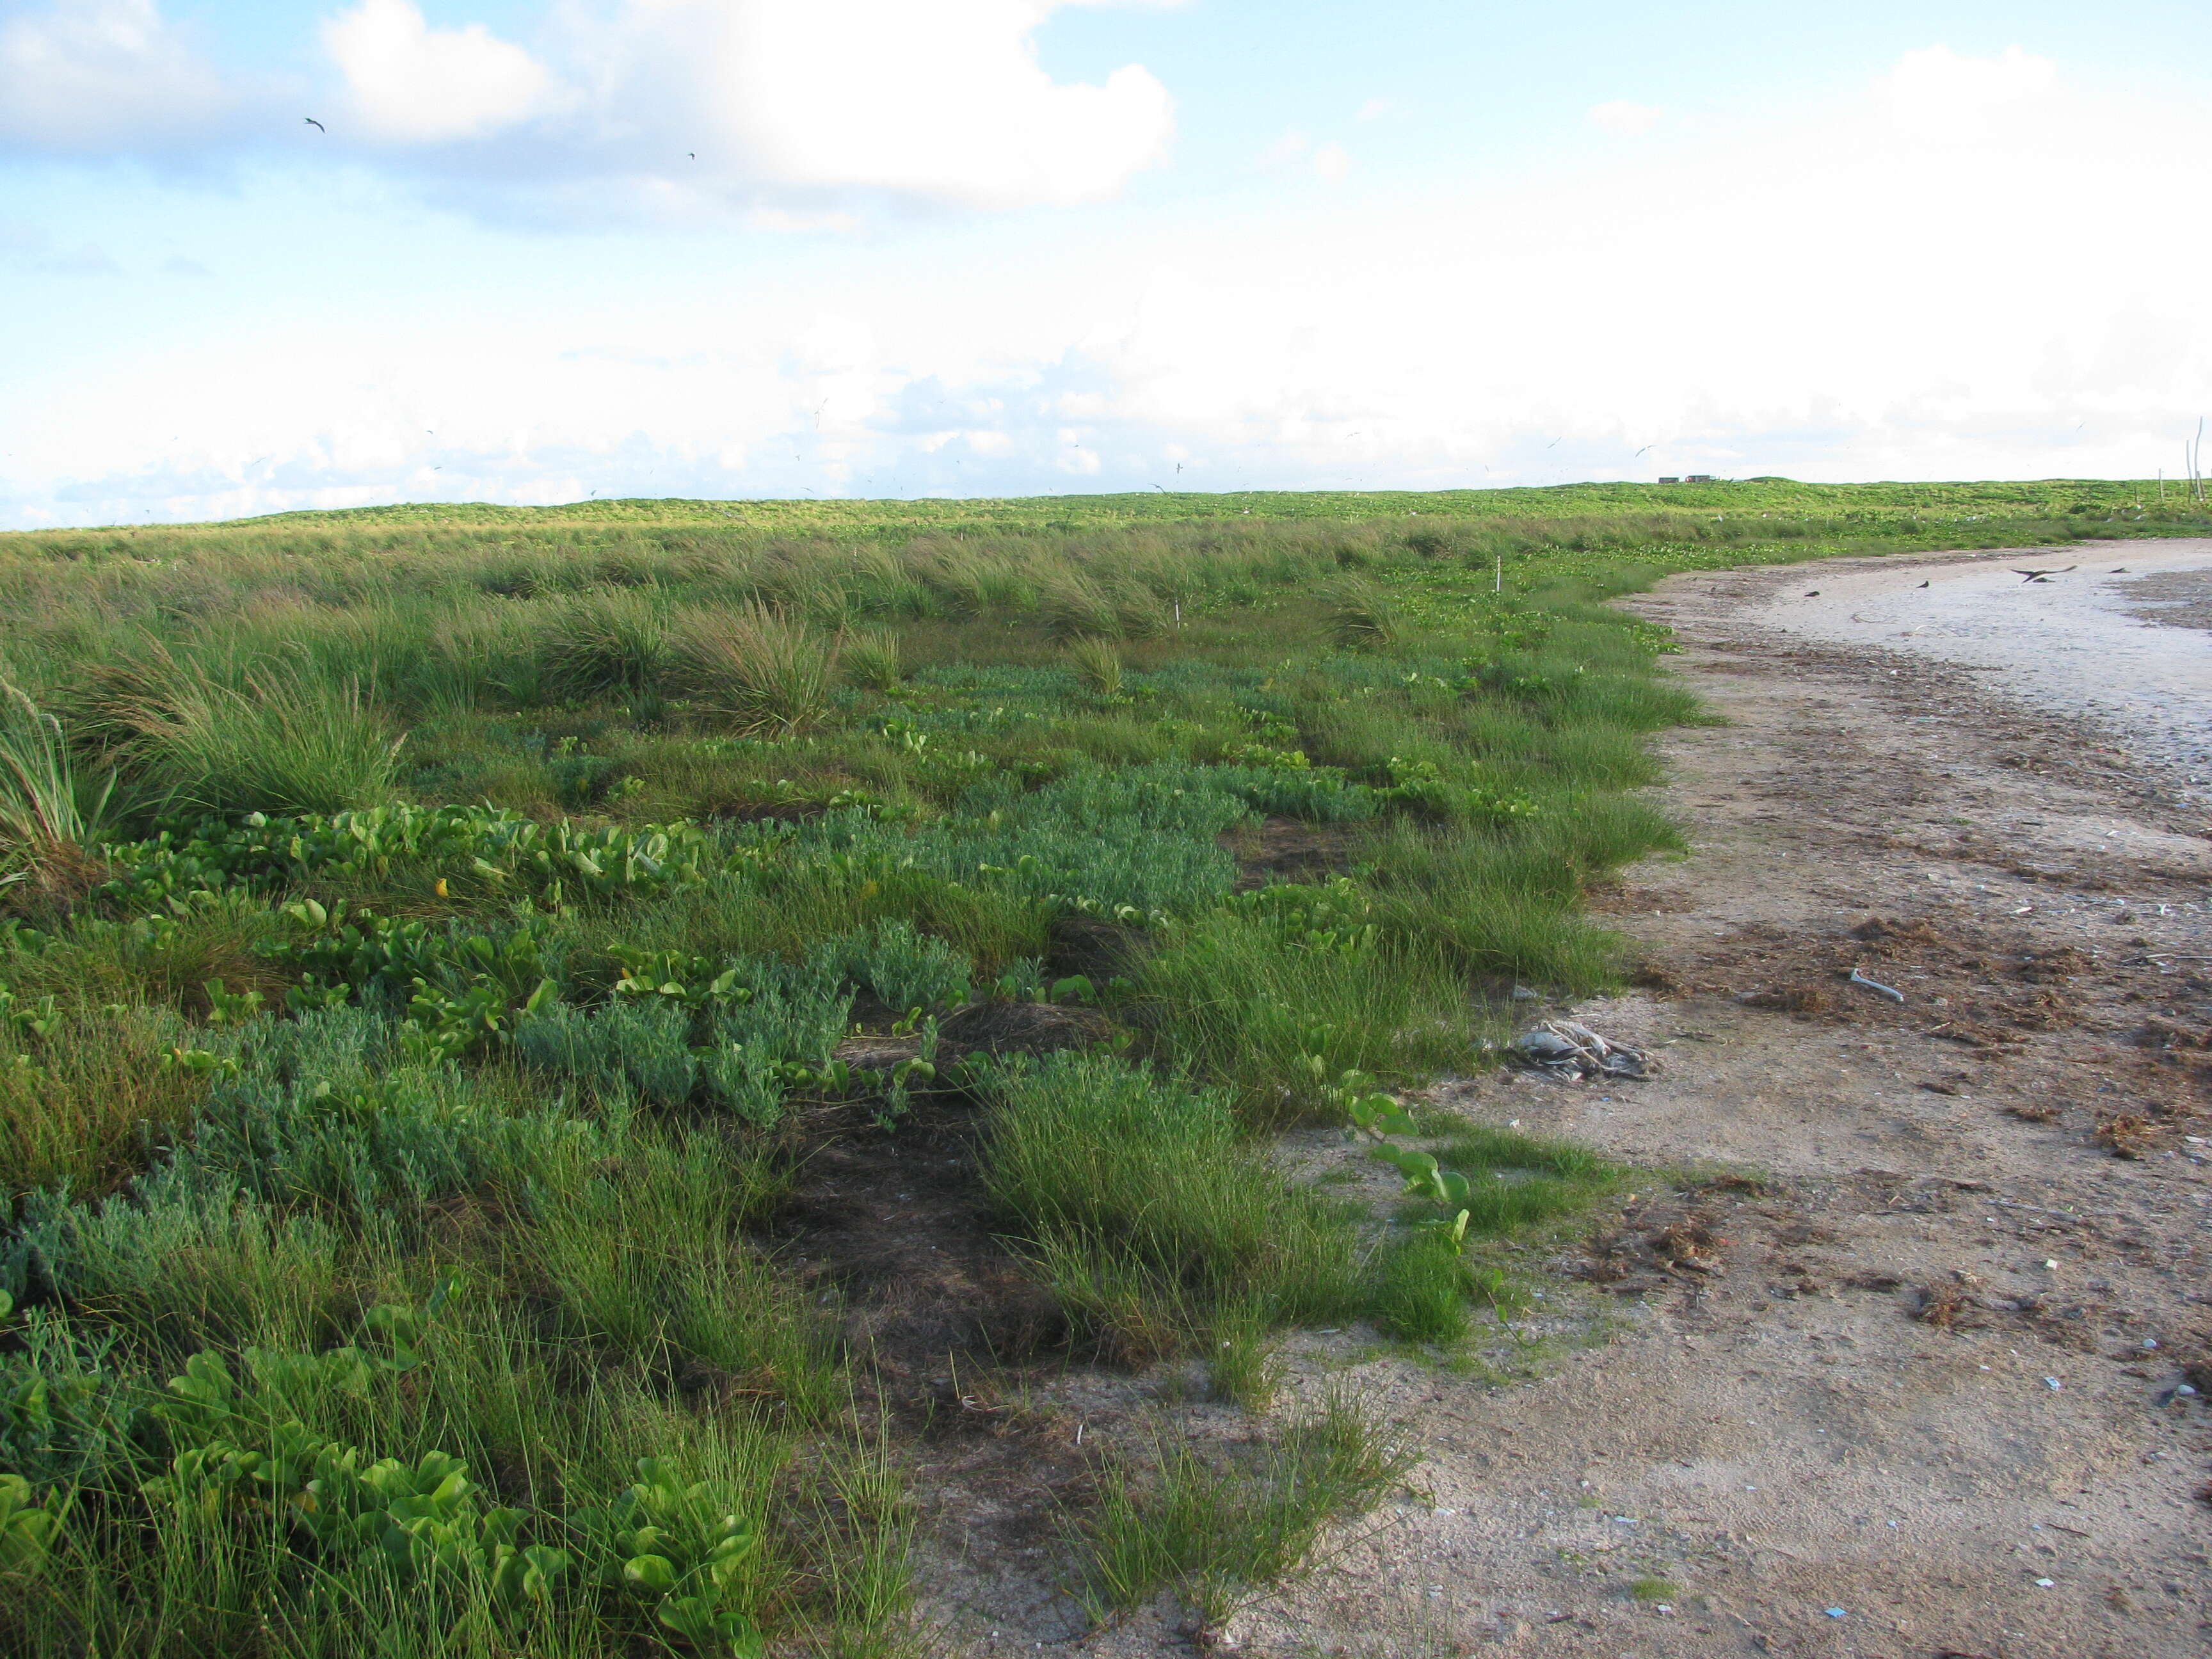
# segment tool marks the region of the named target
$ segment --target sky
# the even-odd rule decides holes
[[[1395,0],[0,0],[0,527],[164,522],[415,500],[547,503],[610,496],[921,496],[1176,489],[1465,488],[1710,474],[1821,480],[2175,476],[2212,391],[2203,271],[2212,267],[2212,7],[2161,0],[1865,0],[1844,9],[1735,0],[1517,5]]]

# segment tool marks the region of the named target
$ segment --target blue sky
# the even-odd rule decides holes
[[[2212,9],[2164,4],[1558,6],[903,0],[0,0],[0,526],[157,520],[415,499],[553,501],[599,495],[995,494],[1151,488],[1447,487],[1713,472],[1821,478],[2145,475],[2174,466],[2212,388],[2194,272],[2207,264],[2197,172],[2211,130]]]

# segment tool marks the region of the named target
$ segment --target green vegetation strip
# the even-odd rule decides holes
[[[1615,1177],[1578,1150],[1409,1112],[1405,1091],[1486,1060],[1519,982],[1571,993],[1606,981],[1615,945],[1579,912],[1585,884],[1675,838],[1633,793],[1653,780],[1647,735],[1697,711],[1654,667],[1666,638],[1597,602],[1670,568],[1972,541],[2202,531],[2121,486],[1948,486],[1850,492],[1767,483],[1652,493],[877,504],[612,503],[580,509],[390,509],[210,526],[0,537],[0,1646],[27,1654],[889,1652],[909,1638],[903,1458],[833,1304],[768,1243],[825,1136],[890,1137],[965,1113],[994,1227],[1065,1316],[1068,1363],[1138,1367],[1203,1356],[1214,1389],[1264,1412],[1273,1332],[1325,1320],[1447,1347],[1505,1292],[1468,1247],[1571,1217]],[[1294,1566],[1322,1527],[1368,1504],[1400,1465],[1352,1401],[1228,1457],[1182,1445],[1103,1468],[1098,1502],[1067,1521],[1079,1577],[1103,1611],[1171,1589],[1206,1607]],[[1380,1216],[1285,1174],[1270,1133],[1340,1124],[1404,1177],[1403,1209]]]

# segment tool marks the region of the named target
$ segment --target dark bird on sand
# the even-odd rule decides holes
[[[2119,567],[2114,568],[2110,574],[2128,574],[2128,567]]]
[[[2022,574],[2028,582],[2046,581],[2052,575],[2071,572],[2079,567],[2070,566],[2061,568],[2025,569],[2012,568],[2014,574]]]
[[[1821,590],[1809,590],[1805,593],[1804,597],[1819,597]]]
[[[327,131],[322,123],[313,118],[303,118],[304,123],[316,128],[319,131],[323,132],[327,136]]]
[[[1931,582],[1928,580],[1923,580],[1923,582],[1918,585],[1920,588],[1928,588],[1931,586]]]

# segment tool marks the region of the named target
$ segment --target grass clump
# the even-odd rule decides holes
[[[1123,668],[1121,653],[1110,641],[1087,635],[1069,639],[1066,647],[1068,659],[1081,684],[1099,697],[1112,698],[1121,692]]]
[[[1243,1121],[1256,1126],[1280,1125],[1311,1117],[1325,1107],[1324,1082],[1350,1070],[1380,1073],[1430,1072],[1474,1062],[1464,981],[1436,954],[1383,941],[1365,921],[1366,900],[1361,897],[1358,918],[1311,925],[1322,910],[1312,905],[1269,913],[1249,906],[1162,932],[1158,948],[1143,961],[1134,978],[1140,1011],[1175,1054],[1227,1090]]]
[[[112,775],[93,788],[75,762],[58,720],[40,708],[26,691],[0,677],[0,856],[33,863],[64,851],[82,854],[94,848],[107,827],[114,787]]]
[[[1181,1350],[1231,1312],[1267,1324],[1341,1316],[1364,1301],[1362,1246],[1353,1217],[1308,1189],[1293,1185],[1242,1140],[1234,1111],[1220,1093],[1127,1067],[1104,1055],[1067,1053],[994,1075],[983,1166],[987,1185],[1066,1309],[1106,1353],[1137,1364]]]
[[[633,699],[654,689],[669,667],[673,651],[665,601],[655,593],[619,590],[580,596],[568,601],[549,617],[544,636],[541,669],[547,688],[554,696],[580,701],[610,696]]]
[[[1165,1589],[1196,1607],[1209,1623],[1219,1623],[1244,1597],[1298,1568],[1325,1526],[1364,1512],[1415,1460],[1389,1442],[1381,1426],[1341,1397],[1332,1396],[1317,1413],[1286,1425],[1277,1439],[1242,1456],[1231,1450],[1213,1455],[1181,1437],[1152,1445],[1145,1468],[1114,1465],[1105,1476],[1099,1510],[1079,1526],[1091,1595],[1102,1611],[1134,1608]]]
[[[143,788],[171,810],[224,813],[325,813],[376,805],[393,799],[404,733],[395,732],[386,714],[358,681],[326,679],[303,661],[264,659],[244,669],[230,684],[211,665],[156,653],[144,666],[108,680],[110,720],[124,734],[123,750]]]
[[[754,604],[725,612],[694,611],[682,619],[674,634],[675,681],[698,706],[741,734],[799,732],[817,722],[824,713],[836,678],[840,646],[801,620]]]
[[[1389,647],[1397,636],[1400,623],[1399,611],[1386,592],[1368,580],[1347,577],[1334,582],[1324,592],[1328,635],[1335,644],[1347,649],[1378,649]]]
[[[899,635],[889,629],[860,629],[845,637],[839,662],[846,679],[854,686],[878,693],[890,692],[899,685],[902,677],[902,650]]]

